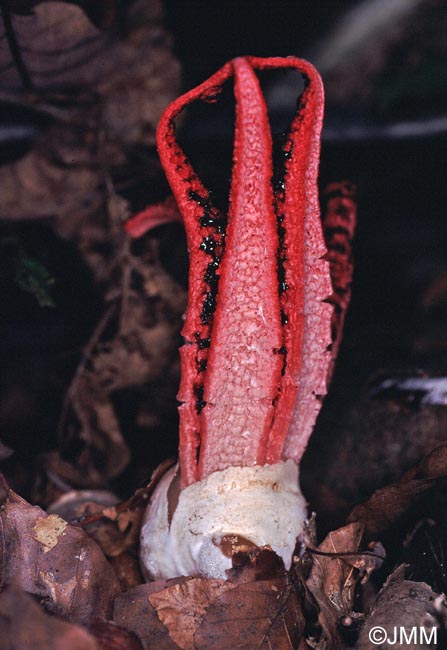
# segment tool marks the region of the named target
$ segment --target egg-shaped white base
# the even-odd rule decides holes
[[[232,467],[211,474],[206,478],[183,489],[180,493],[177,506],[169,525],[168,518],[168,490],[177,470],[177,466],[167,472],[156,488],[143,520],[140,556],[145,576],[152,579],[167,579],[179,576],[201,576],[209,578],[226,578],[226,571],[232,567],[232,559],[222,552],[221,541],[223,537],[234,535],[248,540],[258,547],[270,547],[284,562],[286,569],[290,568],[297,539],[302,533],[307,514],[305,500],[300,491],[298,479],[298,466],[291,459],[270,465],[247,467]]]

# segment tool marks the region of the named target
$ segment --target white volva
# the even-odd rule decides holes
[[[232,560],[221,551],[220,542],[224,536],[235,535],[245,538],[259,547],[269,546],[284,562],[286,569],[290,568],[297,538],[301,535],[306,517],[306,503],[299,488],[297,464],[290,459],[271,465],[247,467],[232,467],[212,473],[208,477],[181,490],[176,509],[169,525],[168,518],[168,489],[177,471],[177,466],[167,472],[157,487],[144,518],[141,535],[141,561],[146,577],[154,579],[167,579],[183,575],[226,579],[226,571],[232,567]]]

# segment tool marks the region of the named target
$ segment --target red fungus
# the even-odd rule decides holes
[[[126,232],[133,238],[139,238],[150,230],[159,226],[178,221],[183,221],[174,198],[170,196],[162,202],[150,205],[127,220],[124,225]]]
[[[317,417],[332,360],[331,352],[332,286],[319,214],[317,180],[324,93],[319,75],[309,63],[293,57],[263,59],[246,56],[229,62],[205,82],[173,102],[162,116],[156,135],[160,158],[185,224],[190,255],[188,307],[183,332],[185,343],[181,349],[182,377],[179,391],[180,433],[179,460],[181,492],[170,522],[167,503],[172,474],[161,485],[148,512],[142,535],[142,563],[154,578],[193,573],[222,577],[232,561],[221,551],[221,538],[229,535],[242,536],[254,544],[271,546],[288,566],[305,517],[305,503],[298,487],[298,465]],[[236,115],[230,198],[227,218],[221,215],[175,139],[175,118],[184,107],[197,99],[214,102],[223,83],[233,75]],[[305,88],[282,150],[283,168],[273,183],[272,138],[265,103],[255,69],[295,68],[304,76]]]

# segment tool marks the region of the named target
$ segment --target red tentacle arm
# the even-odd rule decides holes
[[[160,158],[184,222],[190,258],[188,302],[182,334],[186,344],[180,349],[181,363],[181,382],[178,394],[180,422],[180,434],[179,455],[182,485],[187,486],[198,479],[197,458],[201,440],[201,424],[200,413],[203,401],[203,374],[206,370],[211,330],[211,324],[206,312],[206,300],[208,291],[205,277],[216,277],[215,269],[222,247],[224,234],[222,217],[212,204],[208,190],[204,187],[175,138],[175,119],[185,106],[198,99],[210,101],[220,92],[221,85],[232,74],[232,66],[229,62],[208,80],[171,103],[161,118],[157,131],[157,141]],[[212,300],[214,296],[208,295],[208,300]]]
[[[131,238],[139,238],[149,231],[159,226],[175,222],[181,222],[182,218],[177,205],[173,197],[170,196],[160,203],[149,205],[148,207],[129,218],[124,224],[124,228]]]
[[[216,310],[214,316],[204,395],[205,405],[202,414],[201,444],[199,466],[199,479],[225,467],[265,464],[265,448],[274,414],[274,404],[281,375],[282,359],[278,352],[282,344],[277,271],[278,236],[271,183],[272,173],[272,145],[266,107],[256,75],[248,61],[241,58],[233,62],[235,82],[236,120],[234,155],[230,202],[224,254],[221,266]]]
[[[357,215],[356,187],[348,180],[340,182],[332,182],[324,190],[322,200],[322,218],[325,241],[328,250],[326,258],[329,262],[333,292],[328,300],[334,307],[331,320],[332,336],[333,341],[331,351],[332,363],[329,369],[328,381],[330,381],[341,341],[346,313],[350,302],[353,271],[352,241],[355,230]]]

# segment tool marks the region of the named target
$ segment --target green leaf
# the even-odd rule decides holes
[[[22,290],[32,294],[36,299],[41,307],[55,307],[55,303],[50,293],[50,288],[54,285],[55,281],[44,266],[38,261],[28,256],[20,251],[17,261],[15,280],[18,285]]]

